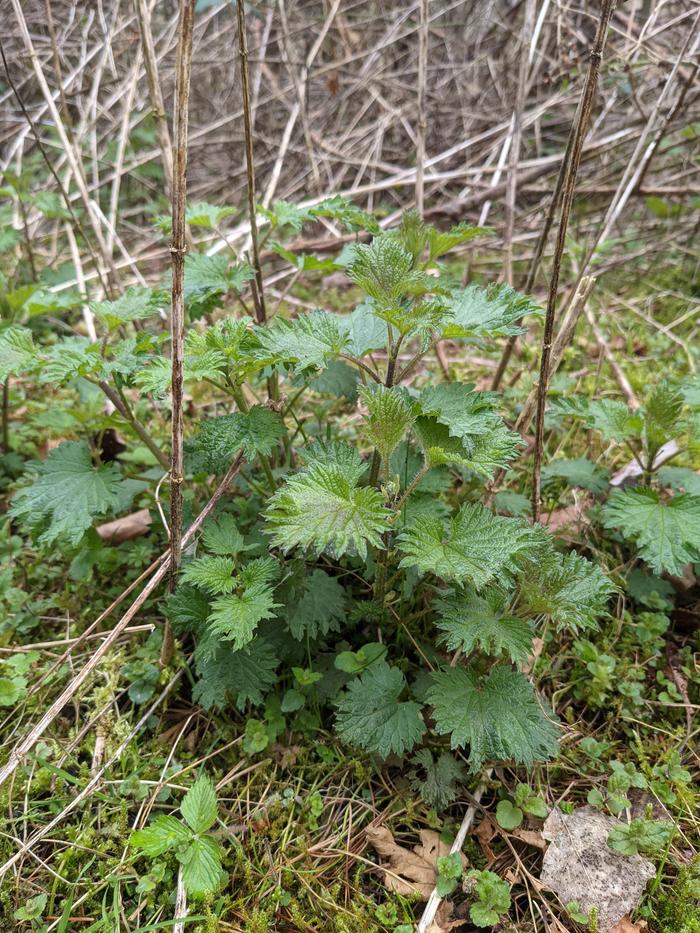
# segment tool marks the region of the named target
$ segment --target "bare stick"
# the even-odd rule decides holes
[[[173,198],[173,160],[172,145],[166,115],[163,97],[158,74],[158,67],[151,29],[150,13],[147,0],[136,0],[135,4],[138,22],[145,68],[148,84],[152,113],[156,122],[156,130],[160,149],[164,175],[166,192],[169,198]]]
[[[171,589],[175,588],[180,562],[182,531],[183,433],[184,282],[184,266],[186,247],[187,160],[189,103],[194,9],[194,0],[180,0],[179,39],[177,58],[174,124],[175,134],[171,251],[172,265],[171,336],[171,398],[172,410],[170,475]]]
[[[533,474],[532,509],[533,521],[539,521],[541,506],[541,474],[544,440],[544,413],[548,386],[551,354],[561,263],[564,251],[569,218],[574,196],[577,172],[580,162],[584,138],[588,125],[597,84],[597,80],[609,23],[615,4],[615,0],[603,0],[600,19],[593,47],[590,54],[590,63],[578,116],[578,120],[572,147],[571,160],[564,185],[561,211],[550,282],[543,338],[537,396]]]
[[[73,698],[95,669],[169,571],[170,567],[170,553],[160,561],[156,561],[149,569],[156,571],[141,592],[84,666],[46,711],[39,721],[11,752],[7,762],[0,771],[0,785],[10,776],[68,702]],[[197,532],[223,495],[243,464],[243,455],[239,454],[235,459],[209,501],[182,537],[182,547],[186,546]]]
[[[249,216],[253,263],[255,274],[255,287],[253,291],[256,317],[259,324],[265,323],[266,319],[262,269],[260,262],[256,213],[255,174],[249,86],[248,57],[245,18],[245,0],[240,0],[236,5],[239,37],[239,57],[241,77],[241,87],[244,122]]]
[[[419,54],[418,59],[418,91],[417,98],[418,120],[416,135],[416,177],[415,198],[417,211],[422,217],[424,209],[424,178],[425,148],[427,127],[426,104],[426,95],[428,44],[429,0],[420,0]]]
[[[487,784],[491,777],[493,769],[489,768],[485,773],[473,796],[473,803],[469,805],[454,841],[450,849],[450,854],[460,852],[473,822],[481,799],[487,788]],[[417,927],[417,933],[426,933],[433,922],[442,898],[438,893],[436,886],[431,894]]]

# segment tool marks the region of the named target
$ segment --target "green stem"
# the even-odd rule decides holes
[[[394,514],[389,520],[389,524],[393,524],[397,520],[400,515],[404,505],[410,496],[424,477],[430,471],[430,465],[427,463],[424,464],[394,506]]]
[[[373,370],[360,360],[347,354],[340,354],[340,358],[355,365],[370,376],[372,380],[378,383],[381,383],[381,377]]]
[[[268,457],[262,453],[258,453],[258,456],[269,485],[270,491],[275,494],[277,487]],[[250,409],[245,398],[242,388],[234,383],[230,381],[231,391],[238,407],[242,413],[247,414]]]

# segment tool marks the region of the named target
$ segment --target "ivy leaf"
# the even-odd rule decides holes
[[[360,387],[359,394],[362,401],[367,407],[368,411],[364,426],[364,432],[369,441],[377,448],[383,463],[387,463],[394,451],[413,422],[413,406],[406,392],[399,387],[388,388],[381,385]]]
[[[177,852],[177,857],[182,867],[182,879],[188,895],[198,898],[215,891],[220,887],[224,880],[221,865],[221,858],[218,843],[211,835],[194,837],[186,848]]]
[[[605,613],[608,601],[616,591],[615,587],[598,566],[574,552],[562,555],[551,548],[523,563],[523,570],[518,579],[521,607],[523,611],[552,620],[558,630],[568,629],[574,632],[594,627]]]
[[[467,774],[464,765],[448,752],[441,752],[436,759],[428,748],[424,748],[417,751],[411,760],[413,767],[409,774],[412,790],[420,794],[428,806],[442,809],[454,801],[458,795],[458,785],[466,780]]]
[[[515,664],[523,663],[532,652],[533,629],[528,623],[520,619],[504,616],[505,596],[494,588],[480,595],[471,590],[451,598],[439,601],[437,606],[440,616],[436,624],[441,633],[439,643],[444,644],[452,653],[460,648],[466,656],[478,645],[485,653],[497,656],[505,652]]]
[[[135,847],[151,858],[156,858],[190,840],[191,832],[181,821],[171,815],[160,815],[150,822],[148,826],[133,833],[130,838],[131,845]]]
[[[25,522],[32,527],[48,519],[48,526],[39,537],[39,543],[50,544],[63,537],[72,544],[77,544],[96,516],[101,516],[118,507],[120,486],[123,480],[114,464],[103,464],[97,467],[93,466],[90,448],[86,442],[69,441],[52,450],[46,460],[37,465],[37,477],[32,484],[16,493],[9,514]]]
[[[37,349],[34,343],[32,332],[26,328],[18,326],[10,326],[0,332],[0,382],[4,382],[11,376],[16,376],[32,370],[38,364]]]
[[[276,412],[261,405],[255,405],[247,413],[239,412],[206,420],[202,423],[198,432],[187,444],[187,451],[200,457],[204,467],[212,472],[221,472],[226,469],[237,452],[241,449],[248,461],[253,461],[258,454],[269,455],[284,434],[284,426],[281,416]]]
[[[318,310],[308,314],[300,315],[290,322],[278,316],[268,328],[259,328],[258,335],[261,345],[271,355],[271,361],[278,361],[295,365],[300,370],[325,368],[329,360],[338,357],[344,350],[348,341],[348,334],[342,330],[336,317],[328,312]]]
[[[595,493],[601,493],[607,490],[609,483],[609,472],[584,457],[574,459],[555,459],[542,468],[542,480],[544,484],[561,479],[565,480],[568,485],[584,488]]]
[[[481,677],[471,668],[452,668],[430,674],[434,683],[428,693],[427,700],[433,707],[437,733],[450,734],[451,748],[470,746],[469,762],[473,771],[477,771],[486,760],[511,760],[529,767],[536,761],[552,757],[557,752],[559,728],[543,710],[525,676],[503,665],[496,665],[486,677]]]
[[[342,740],[385,758],[392,753],[400,755],[411,750],[425,732],[420,705],[412,701],[399,701],[399,697],[405,689],[406,683],[403,673],[397,667],[391,667],[383,660],[372,665],[359,677],[350,683],[346,691],[337,702],[338,711],[336,721],[339,734]]]
[[[201,775],[187,792],[184,797],[180,808],[183,818],[194,833],[203,833],[210,829],[216,821],[218,810],[217,797],[212,783],[206,775]]]
[[[288,627],[294,638],[301,640],[308,638],[312,640],[326,635],[331,631],[338,631],[347,611],[345,592],[338,580],[320,569],[315,569],[306,581],[304,593],[299,601],[289,614],[287,620]]]
[[[495,515],[477,503],[468,503],[446,524],[439,519],[424,516],[415,520],[399,538],[399,546],[405,555],[400,566],[415,567],[423,573],[430,572],[444,580],[471,584],[478,588],[484,586],[498,574],[515,568],[515,557],[530,547],[537,533],[519,520]]]
[[[472,283],[464,289],[453,291],[448,302],[453,317],[442,334],[445,338],[464,337],[505,336],[522,333],[524,329],[516,324],[527,314],[542,315],[543,311],[531,298],[516,291],[507,284],[492,284],[485,287]]]
[[[642,558],[658,573],[665,571],[676,576],[681,574],[685,564],[700,560],[700,497],[685,494],[676,496],[664,504],[657,491],[646,488],[633,488],[624,490],[615,490],[603,509],[603,522],[606,528],[618,529],[628,540],[634,541]]]
[[[196,665],[199,678],[194,687],[193,698],[206,709],[225,707],[229,697],[233,699],[237,709],[243,711],[249,703],[256,706],[264,703],[264,693],[277,683],[275,671],[280,662],[271,643],[265,638],[258,636],[242,650],[234,651],[227,642],[215,645],[213,649],[201,642],[195,652]]]
[[[372,487],[358,487],[358,481],[366,469],[357,451],[345,444],[316,445],[308,450],[306,466],[288,478],[284,486],[277,491],[270,501],[266,517],[273,544],[287,551],[297,546],[319,554],[325,550],[336,556],[346,553],[357,553],[366,558],[367,544],[381,546],[381,534],[386,528],[390,511],[385,508],[380,492]]]

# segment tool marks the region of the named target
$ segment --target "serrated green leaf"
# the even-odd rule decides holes
[[[234,651],[228,642],[216,644],[212,650],[206,643],[201,643],[196,650],[195,657],[199,679],[195,684],[193,692],[194,699],[207,709],[224,707],[230,698],[234,701],[236,708],[243,711],[249,703],[255,706],[264,703],[264,693],[277,683],[275,671],[280,662],[271,643],[265,638],[258,636],[242,650]]]
[[[63,385],[74,379],[100,373],[103,367],[103,361],[98,344],[91,344],[87,338],[79,337],[70,337],[58,342],[42,354],[42,362],[39,382]]]
[[[273,360],[295,365],[300,370],[324,368],[331,359],[336,358],[345,350],[348,342],[347,332],[342,331],[337,318],[328,312],[317,310],[288,321],[278,316],[268,328],[259,328],[258,335],[261,344]]]
[[[177,853],[178,860],[181,864],[182,878],[186,890],[189,895],[196,898],[202,897],[211,892],[218,890],[224,880],[221,864],[220,850],[217,842],[211,835],[194,837],[187,847]]]
[[[304,468],[289,477],[284,486],[277,491],[270,501],[266,517],[273,544],[287,551],[295,547],[306,549],[318,554],[325,550],[332,554],[357,553],[365,558],[368,544],[381,546],[380,534],[386,529],[390,511],[384,506],[380,492],[372,487],[358,487],[358,481],[365,468],[357,452],[348,445],[339,443],[331,445],[317,445],[309,450],[310,458]]]
[[[332,631],[338,631],[347,611],[345,592],[338,580],[319,569],[315,569],[306,582],[304,593],[301,598],[288,614],[287,623],[294,638],[301,640],[308,638],[312,640],[325,635]]]
[[[434,684],[429,690],[427,700],[433,707],[437,733],[449,734],[452,748],[470,746],[469,762],[473,771],[478,770],[486,760],[506,761],[511,760],[529,767],[537,760],[544,760],[556,754],[559,729],[548,713],[544,712],[526,677],[507,667],[498,664],[484,677],[479,677],[473,669],[455,667],[430,674]]]
[[[143,287],[129,288],[123,295],[112,301],[107,300],[90,303],[90,307],[97,319],[105,324],[109,330],[115,330],[130,322],[147,319],[157,312],[159,303],[159,294],[152,289]]]
[[[584,457],[574,459],[556,459],[545,465],[542,470],[542,481],[544,485],[558,479],[564,479],[569,486],[576,486],[597,493],[605,492],[609,484],[609,472]]]
[[[453,802],[458,797],[458,785],[466,780],[467,772],[463,764],[448,752],[442,752],[435,758],[429,749],[423,748],[416,752],[411,761],[413,767],[409,774],[412,789],[420,794],[427,805],[441,809]]]
[[[437,606],[440,616],[436,624],[441,633],[438,640],[452,652],[459,649],[467,656],[478,645],[484,652],[496,656],[505,652],[515,664],[524,662],[532,652],[533,629],[527,622],[504,614],[505,600],[503,594],[496,590],[488,590],[482,595],[470,591],[439,601]]]
[[[230,216],[234,215],[236,211],[233,207],[212,205],[206,202],[195,202],[186,206],[186,221],[188,225],[199,227],[215,228],[219,226],[223,220]]]
[[[665,466],[658,470],[656,474],[660,483],[665,486],[669,486],[675,490],[681,490],[695,496],[700,496],[700,473],[688,468],[679,467]]]
[[[178,819],[169,815],[159,815],[149,825],[131,834],[130,844],[151,858],[155,858],[188,842],[191,838],[191,831]]]
[[[38,362],[37,349],[34,343],[32,332],[26,328],[18,326],[10,326],[0,332],[0,382],[4,382],[11,376],[21,375],[34,369]]]
[[[187,792],[184,797],[180,808],[183,818],[194,833],[204,833],[212,827],[217,820],[218,806],[217,799],[213,784],[207,776],[201,775]]]
[[[589,425],[600,432],[604,439],[618,442],[641,437],[644,426],[643,417],[639,413],[630,411],[624,402],[616,400],[598,400],[589,403],[586,420]]]
[[[182,583],[194,585],[213,595],[229,593],[234,589],[236,582],[233,576],[234,566],[234,561],[226,557],[220,556],[204,556],[190,561],[183,570],[181,577]]]
[[[379,226],[375,218],[355,205],[350,199],[342,195],[337,194],[321,201],[310,209],[309,213],[314,217],[325,217],[339,221],[345,228],[354,231],[364,230],[374,233],[379,232]]]
[[[207,521],[202,532],[202,541],[207,550],[215,554],[225,556],[230,555],[234,557],[246,548],[243,537],[239,531],[234,516],[227,514],[223,514],[216,519]]]
[[[391,753],[400,754],[410,751],[423,735],[425,728],[420,705],[412,701],[399,701],[399,697],[405,689],[406,683],[403,672],[381,660],[368,668],[361,676],[350,683],[346,691],[337,702],[338,711],[336,721],[339,734],[342,740],[385,758]]]
[[[394,451],[414,421],[413,405],[406,391],[399,387],[388,388],[382,385],[373,385],[360,388],[359,393],[361,399],[368,410],[363,429],[368,441],[376,447],[384,464],[389,461]]]
[[[413,268],[413,257],[394,236],[383,234],[374,238],[371,244],[359,244],[356,248],[354,260],[348,268],[347,273],[349,277],[377,302],[378,311],[383,312],[400,310],[402,300],[408,296],[422,295],[429,290],[430,279],[425,274]]]
[[[447,427],[451,436],[461,439],[467,443],[477,436],[487,434],[499,423],[500,419],[494,408],[494,395],[473,391],[473,385],[460,383],[447,383],[427,387],[421,393],[418,404],[423,415],[433,417],[440,423]]]
[[[447,303],[452,316],[442,333],[445,338],[463,337],[506,336],[524,332],[517,324],[525,315],[532,314],[539,316],[543,313],[542,308],[531,298],[516,291],[507,284],[492,284],[485,287],[472,283],[464,289],[456,290],[452,292]]]
[[[261,405],[255,405],[246,413],[240,412],[206,420],[201,425],[196,435],[188,441],[186,447],[188,451],[200,457],[203,464],[213,472],[221,472],[227,468],[235,455],[242,450],[247,460],[252,461],[258,454],[269,455],[275,447],[284,434],[284,424],[280,415],[276,412]]]
[[[49,524],[39,537],[40,544],[51,544],[61,537],[76,545],[96,517],[105,514],[118,506],[121,475],[114,464],[103,464],[97,467],[93,466],[90,448],[87,442],[63,442],[48,454],[48,458],[37,466],[37,477],[31,485],[16,492],[9,515],[34,526],[47,519]]]
[[[376,315],[373,303],[370,299],[361,303],[348,315],[342,315],[337,318],[341,333],[347,334],[348,340],[346,350],[350,355],[359,358],[373,351],[383,349],[388,343],[388,330],[387,323]]]
[[[279,604],[275,602],[273,592],[267,583],[252,583],[244,587],[242,592],[219,597],[213,601],[208,621],[209,634],[216,639],[231,642],[234,651],[238,651],[250,643],[260,622],[274,617]]]
[[[680,431],[680,421],[684,405],[684,397],[681,389],[672,385],[666,381],[662,381],[653,388],[647,397],[644,408],[644,422],[645,434],[649,450],[652,456],[667,441]]]
[[[559,630],[567,629],[574,632],[595,627],[605,613],[607,604],[617,589],[598,566],[574,552],[562,556],[552,548],[545,552],[541,551],[523,562],[523,569],[518,578],[521,611],[550,619]]]
[[[529,547],[537,536],[534,530],[518,520],[495,515],[477,503],[466,503],[447,525],[439,519],[423,517],[413,522],[399,538],[399,546],[405,555],[400,566],[416,567],[423,573],[430,572],[447,581],[454,581],[461,584],[470,583],[478,588],[484,586],[498,574],[515,569],[515,558]]]
[[[656,820],[634,819],[627,825],[621,824],[613,828],[608,835],[607,843],[610,848],[626,856],[631,856],[641,853],[649,855],[658,855],[665,848],[676,832],[674,824],[667,820]]]
[[[464,244],[480,236],[486,236],[493,233],[492,228],[484,228],[463,222],[451,228],[447,232],[442,232],[431,226],[427,227],[427,241],[429,249],[429,260],[435,260],[456,247]]]
[[[700,561],[700,497],[685,494],[675,496],[665,504],[656,491],[648,488],[633,488],[624,490],[615,490],[603,509],[603,522],[606,528],[618,529],[628,540],[634,541],[642,558],[657,573],[665,572],[680,576],[686,563]]]

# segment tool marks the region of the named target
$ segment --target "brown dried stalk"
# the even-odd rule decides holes
[[[590,53],[590,63],[579,110],[577,116],[577,122],[572,144],[571,159],[563,186],[562,205],[550,281],[541,355],[540,371],[537,395],[533,470],[532,515],[534,521],[539,521],[541,506],[541,472],[544,443],[544,416],[550,369],[550,361],[554,329],[559,280],[569,218],[574,196],[577,173],[580,162],[584,137],[588,127],[609,23],[615,4],[615,0],[604,0],[594,43]]]
[[[170,486],[171,588],[174,589],[180,562],[182,531],[183,435],[183,367],[184,345],[184,264],[187,247],[186,238],[187,162],[189,102],[194,10],[194,0],[180,0],[179,39],[176,70],[176,88],[174,121],[175,143],[173,178],[172,241],[171,361],[172,441],[170,472]]]

